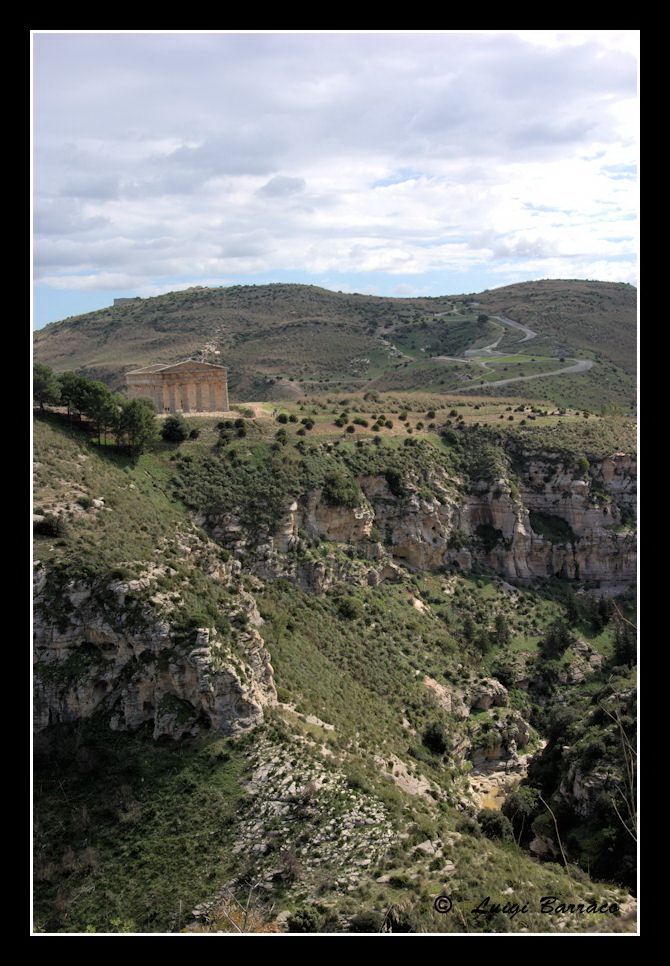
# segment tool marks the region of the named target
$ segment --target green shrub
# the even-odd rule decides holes
[[[499,839],[505,841],[513,841],[514,837],[513,832],[513,828],[509,818],[501,812],[493,809],[482,809],[477,816],[477,820],[485,837],[492,839]]]
[[[569,523],[562,518],[553,514],[531,511],[529,515],[530,524],[534,532],[553,543],[568,543],[576,541],[576,537]]]
[[[455,831],[460,833],[469,835],[475,838],[480,838],[482,834],[481,826],[473,816],[464,816],[458,820],[455,826]]]
[[[288,917],[287,922],[288,931],[291,933],[313,933],[318,932],[323,921],[323,917],[317,910],[312,907],[304,907],[297,910]]]
[[[327,475],[325,479],[322,494],[326,504],[333,506],[342,506],[353,508],[361,504],[362,496],[361,492],[354,480],[341,471],[336,471]]]
[[[376,912],[370,911],[356,914],[350,921],[348,931],[352,933],[375,933],[379,932],[381,921],[380,914]]]
[[[438,722],[433,722],[427,726],[422,735],[422,741],[423,745],[436,755],[444,755],[448,748],[448,739],[444,727]]]
[[[68,532],[68,528],[67,524],[63,518],[55,515],[48,514],[40,519],[35,521],[33,525],[33,532],[37,535],[57,538],[65,536]]]
[[[160,433],[163,440],[170,442],[181,442],[187,439],[191,430],[181,413],[168,416],[164,421]]]
[[[338,604],[338,609],[340,614],[347,619],[352,620],[360,619],[365,613],[362,603],[355,596],[348,596],[341,599]]]

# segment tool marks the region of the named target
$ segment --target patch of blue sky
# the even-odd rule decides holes
[[[379,179],[372,183],[372,188],[387,187],[415,180],[423,176],[423,172],[412,168],[408,168],[402,167],[385,178]]]
[[[535,204],[528,202],[522,202],[522,206],[523,208],[536,214],[556,213],[570,215],[575,213],[576,209],[563,208],[559,206],[541,205]]]
[[[46,325],[66,318],[96,311],[107,306],[111,306],[115,298],[135,296],[136,292],[120,290],[116,289],[112,291],[96,290],[79,290],[72,288],[54,289],[50,287],[36,284],[33,293],[33,329],[39,329]]]
[[[611,179],[616,180],[637,180],[638,171],[636,164],[619,164],[615,165],[609,165],[603,166],[602,170],[605,175]]]

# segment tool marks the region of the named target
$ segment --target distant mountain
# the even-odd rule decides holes
[[[532,375],[537,383],[523,383],[525,394],[557,399],[569,386],[564,378],[556,394],[552,387],[559,381],[553,374],[565,358],[597,361],[593,371],[580,377],[577,392],[584,391],[583,405],[593,408],[607,401],[630,409],[635,395],[634,382],[636,351],[636,289],[628,284],[551,280],[514,285],[477,294],[403,299],[336,292],[309,285],[281,284],[211,288],[197,287],[152,298],[129,301],[49,325],[35,333],[34,358],[60,372],[72,370],[107,383],[114,391],[125,389],[124,372],[155,362],[169,363],[191,357],[229,366],[231,395],[239,400],[289,398],[332,391],[422,389],[439,392],[466,391],[480,384],[483,377],[496,383],[496,394],[502,377],[518,395],[520,383],[511,378]],[[495,316],[506,316],[534,330],[531,358],[519,331],[498,321]],[[501,359],[500,370],[482,372],[483,359],[472,356],[486,347],[492,364]],[[503,370],[503,352],[515,356]]]

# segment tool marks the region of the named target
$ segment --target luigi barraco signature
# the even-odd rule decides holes
[[[619,907],[616,903],[599,901],[592,899],[587,902],[565,902],[560,897],[549,895],[540,898],[537,911],[542,914],[574,914],[581,915],[601,914],[618,915]],[[491,897],[487,896],[476,905],[470,912],[475,917],[489,918],[501,913],[513,920],[517,915],[531,912],[528,902],[523,904],[512,902],[492,902]],[[439,913],[445,914],[451,911],[453,907],[453,899],[449,896],[440,895],[434,899],[434,908]]]

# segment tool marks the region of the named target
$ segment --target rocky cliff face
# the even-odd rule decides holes
[[[517,579],[554,576],[600,583],[602,590],[635,580],[637,560],[636,532],[630,526],[636,506],[636,460],[627,454],[615,454],[579,477],[571,466],[546,453],[527,458],[523,473],[514,481],[504,478],[476,481],[465,496],[455,490],[450,480],[436,476],[431,480],[430,493],[406,480],[402,495],[392,491],[384,476],[365,476],[357,480],[365,497],[358,507],[328,506],[317,489],[287,507],[278,530],[260,545],[256,565],[265,573],[286,572],[286,561],[277,559],[299,543],[302,535],[360,547],[361,555],[377,560],[369,570],[371,582],[394,574],[394,563],[418,570],[435,570],[453,563],[468,571],[475,563],[490,566],[503,577]],[[222,519],[200,521],[214,536],[241,553],[249,549],[234,514]],[[324,575],[314,575],[317,583],[324,584]]]
[[[404,568],[432,571],[453,563],[467,570],[475,564],[491,566],[507,579],[558,576],[598,582],[602,592],[636,578],[636,537],[628,525],[635,511],[635,463],[631,457],[618,453],[577,477],[571,467],[545,453],[528,458],[514,479],[477,480],[467,493],[436,470],[428,484],[405,479],[400,490],[381,475],[362,476],[358,481],[363,497],[357,507],[331,506],[317,489],[288,505],[278,529],[253,546],[235,514],[197,521],[261,577],[284,575],[319,594],[340,580],[364,584],[401,579]],[[259,628],[262,623],[251,596],[238,592],[234,606],[244,619],[231,621],[231,633],[223,640],[205,626],[178,644],[168,611],[139,605],[135,589],[120,582],[98,590],[72,584],[61,590],[57,609],[46,576],[39,570],[35,594],[35,728],[104,713],[114,729],[133,729],[152,722],[154,736],[179,736],[208,726],[227,735],[261,722],[264,707],[277,702],[272,669]],[[339,545],[342,551],[313,555],[291,552],[318,538]]]
[[[263,721],[263,708],[277,702],[270,658],[253,620],[258,616],[251,611],[244,631],[237,632],[234,647],[217,639],[207,628],[199,629],[190,645],[177,645],[169,622],[136,605],[128,607],[128,585],[117,583],[103,589],[104,597],[85,586],[70,585],[59,601],[58,615],[50,605],[46,577],[39,572],[35,589],[35,624],[34,628],[35,670],[34,724],[36,732],[51,724],[71,722],[103,712],[113,730],[133,730],[146,722],[152,723],[154,737],[179,737],[206,727],[231,735]]]

